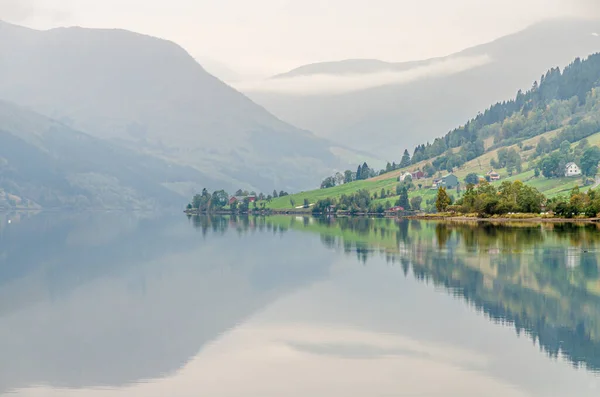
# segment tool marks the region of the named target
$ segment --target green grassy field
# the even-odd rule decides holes
[[[395,194],[399,176],[405,172],[410,172],[422,167],[432,159],[398,170],[366,180],[349,183],[327,189],[317,189],[275,199],[266,206],[273,209],[292,209],[291,199],[294,201],[295,207],[303,206],[304,199],[308,199],[309,203],[313,204],[321,199],[329,198],[338,198],[344,194],[348,195],[362,189],[368,190],[372,196],[376,194],[380,196],[381,189],[392,194],[384,199],[377,198],[376,202],[384,203],[389,200],[393,205],[398,198]],[[576,186],[581,186],[582,178],[562,178],[548,179],[541,176],[535,179],[534,175],[533,166],[530,162],[534,149],[523,151],[515,145],[506,147],[519,150],[523,159],[523,172],[515,175],[509,176],[506,169],[495,169],[502,177],[501,182],[494,182],[494,185],[498,185],[505,180],[514,181],[519,180],[537,189],[549,198],[567,193]],[[468,162],[454,172],[464,188],[464,179],[468,174],[473,173],[484,175],[491,169],[490,161],[497,157],[498,149],[487,152],[479,157]],[[409,197],[423,196],[423,207],[427,201],[435,198],[436,191],[430,188],[433,178],[427,178],[412,182],[417,186],[415,190],[409,192]],[[554,130],[527,140],[523,141],[523,147],[535,147],[542,137],[550,140],[561,130]],[[600,132],[587,138],[590,145],[600,146]],[[450,195],[457,196],[455,191]],[[492,143],[486,141],[488,147]],[[575,141],[574,146],[579,143]]]
[[[304,199],[308,199],[310,203],[314,203],[319,200],[329,197],[334,197],[338,198],[344,194],[351,194],[362,189],[367,189],[373,194],[376,192],[380,192],[381,188],[393,190],[394,195],[397,182],[393,179],[388,179],[376,181],[369,179],[371,180],[358,181],[338,186],[328,189],[321,189],[305,192],[298,193],[292,195],[274,199],[268,206],[269,208],[276,209],[284,209],[293,208],[289,199],[294,199],[296,207],[303,205]]]

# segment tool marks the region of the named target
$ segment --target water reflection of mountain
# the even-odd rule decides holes
[[[304,249],[292,239],[281,239],[281,249],[288,253],[285,269],[274,262],[267,240],[249,235],[242,240],[234,233],[222,234],[228,224],[212,223],[210,236],[192,232],[185,217],[162,217],[127,214],[87,214],[74,215],[46,214],[3,221],[0,231],[0,350],[5,359],[0,361],[0,393],[33,385],[46,385],[71,388],[88,387],[114,387],[168,376],[182,367],[205,346],[224,332],[236,326],[293,288],[304,285],[322,277],[329,260],[315,253],[307,263]]]
[[[476,306],[495,321],[508,321],[537,341],[550,356],[565,355],[572,363],[600,370],[598,343],[600,336],[597,249],[600,235],[594,227],[551,226],[510,228],[498,226],[454,225],[384,219],[322,219],[286,217],[252,218],[162,217],[115,214],[85,214],[75,215],[43,214],[0,224],[0,350],[6,359],[0,361],[0,392],[35,385],[74,387],[114,387],[172,375],[212,341],[291,292],[327,278],[337,254],[322,249],[321,245],[347,253],[366,263],[375,255],[400,264],[407,275],[412,272],[417,279],[432,282]],[[301,231],[321,236],[303,238]],[[287,236],[283,238],[264,238],[266,234]]]
[[[600,249],[600,230],[597,225],[557,224],[535,225],[529,224],[453,223],[438,223],[403,220],[358,218],[331,218],[327,219],[273,217],[219,220],[221,227],[233,226],[239,231],[268,230],[276,233],[289,228],[320,233],[322,243],[329,248],[342,250],[366,263],[371,255],[384,255],[389,262],[399,261],[406,275],[411,269],[416,278],[423,281],[431,281],[483,311],[493,321],[512,323],[519,334],[525,333],[551,357],[564,356],[575,366],[582,365],[593,371],[600,371],[600,282],[598,264]],[[215,223],[215,219],[195,218],[196,226],[204,230]]]
[[[407,275],[411,267],[414,275],[418,280],[432,281],[456,296],[460,296],[483,312],[493,321],[513,323],[517,333],[526,333],[551,357],[564,356],[575,366],[584,366],[593,371],[600,371],[600,283],[598,267],[598,256],[600,252],[600,230],[594,225],[575,225],[571,224],[537,225],[448,224],[428,222],[341,218],[333,220],[321,220],[310,225],[292,223],[301,228],[320,232],[325,245],[357,255],[363,261],[376,254],[385,255],[389,261],[400,261]]]

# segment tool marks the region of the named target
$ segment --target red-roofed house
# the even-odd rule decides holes
[[[256,201],[256,196],[231,196],[229,200],[229,205],[233,204],[235,202],[243,202],[244,200],[244,199],[248,198],[249,202],[252,203]]]
[[[412,179],[414,180],[418,180],[424,178],[424,173],[420,170],[419,170],[412,173]]]

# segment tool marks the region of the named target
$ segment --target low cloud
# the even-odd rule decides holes
[[[35,8],[32,0],[0,0],[0,20],[4,20],[14,22],[20,22],[25,20],[32,16],[33,16]]]
[[[422,79],[450,75],[487,64],[493,60],[487,55],[469,57],[455,57],[440,61],[434,61],[430,64],[403,71],[381,71],[373,73],[336,75],[328,74],[319,74],[286,78],[282,77],[274,79],[234,84],[237,89],[243,92],[268,92],[301,95],[338,94],[369,89],[389,85],[398,85],[405,84]]]
[[[600,0],[568,0],[573,2],[579,9],[578,11],[584,16],[592,18],[600,18]]]
[[[0,0],[0,20],[15,23],[21,23],[39,18],[43,20],[49,20],[53,22],[62,22],[66,20],[70,17],[69,6],[70,8],[70,0],[61,0],[60,7],[50,6],[39,0]]]

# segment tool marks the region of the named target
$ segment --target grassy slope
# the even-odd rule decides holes
[[[368,189],[372,195],[376,193],[379,195],[382,188],[391,192],[392,196],[379,201],[384,202],[388,200],[393,204],[398,198],[395,193],[398,178],[402,173],[423,167],[430,159],[404,169],[398,170],[363,181],[358,181],[328,189],[319,189],[311,191],[298,193],[290,196],[274,199],[268,206],[274,209],[286,209],[291,208],[290,199],[295,200],[295,206],[301,206],[305,198],[314,204],[317,200],[329,197],[339,198],[343,194],[350,194],[362,189]],[[529,169],[529,159],[533,153],[534,149],[523,151],[514,145],[507,148],[513,147],[520,151],[523,159],[523,172],[509,177],[505,169],[496,170],[501,176],[503,180],[520,180],[537,189],[549,197],[567,193],[574,187],[580,185],[582,178],[565,178],[547,179],[542,177],[534,178],[534,171]],[[456,170],[455,174],[464,185],[464,178],[470,173],[485,174],[491,168],[490,160],[497,157],[498,148],[468,162]],[[409,197],[422,196],[424,202],[435,197],[436,191],[429,188],[432,184],[432,177],[418,181],[414,181],[415,185],[422,184],[422,188],[409,193]],[[554,130],[524,141],[523,147],[536,146],[541,137],[551,140],[560,130]],[[600,146],[600,132],[587,138],[590,145]],[[491,141],[486,141],[487,148],[491,145]],[[573,146],[578,145],[576,141]]]

